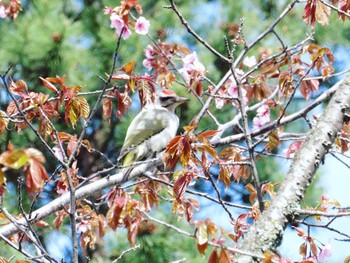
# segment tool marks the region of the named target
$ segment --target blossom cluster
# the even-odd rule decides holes
[[[192,83],[200,81],[203,77],[205,73],[205,68],[203,64],[199,60],[196,52],[194,52],[184,56],[181,60],[182,62],[182,66],[179,70],[179,72],[185,81],[187,85],[191,85]],[[143,66],[149,71],[156,67],[156,64],[161,64],[160,61],[156,62],[159,51],[155,50],[154,46],[148,45],[145,50],[145,57],[146,57],[143,61]]]
[[[6,9],[4,5],[1,5],[0,8],[0,18],[6,18],[7,16],[7,14]]]
[[[257,109],[257,115],[254,117],[253,122],[253,129],[257,129],[261,127],[270,122],[270,110],[268,106],[266,105],[264,105]]]
[[[155,57],[156,53],[153,48],[153,46],[149,45],[148,45],[145,50],[145,53],[146,59],[143,60],[143,66],[147,68],[149,72],[150,71],[153,69],[152,62],[156,59]]]
[[[239,87],[238,86],[236,79],[232,76],[231,76],[228,81],[228,86],[221,88],[218,93],[219,96],[215,99],[216,108],[218,109],[222,109],[225,103],[226,103],[230,100],[232,101],[232,105],[238,108],[239,105],[238,100],[239,99],[238,92]],[[248,102],[247,92],[245,88],[241,87],[242,96],[242,100],[241,102],[243,106],[246,106]],[[236,74],[236,78],[240,79],[240,81],[243,85],[245,82],[245,80],[240,78],[245,74],[242,70],[236,68],[235,72]]]
[[[2,2],[4,1],[0,0],[0,19],[4,19],[8,17],[15,19],[17,18],[19,11],[23,10],[22,9],[21,1],[17,0],[10,0],[8,4]]]
[[[196,53],[197,52],[192,52],[194,53],[189,54],[182,58],[183,66],[179,71],[185,81],[188,85],[190,85],[192,80],[195,82],[199,81],[204,75],[205,73],[205,69],[204,65],[200,62]]]
[[[134,27],[136,33],[141,35],[145,35],[149,32],[150,23],[145,17],[141,16],[137,19],[136,23],[129,22],[127,16],[123,17],[118,14],[117,10],[110,7],[106,7],[108,8],[105,8],[105,14],[110,15],[110,21],[111,19],[110,27],[114,29],[115,29],[116,32],[118,36],[120,36],[125,40],[130,37],[132,33],[130,29],[130,27]]]

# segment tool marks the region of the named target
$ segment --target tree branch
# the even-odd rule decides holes
[[[241,249],[260,254],[265,251],[274,250],[282,238],[283,231],[289,219],[294,217],[295,213],[299,210],[300,203],[316,171],[324,157],[328,152],[342,126],[344,118],[345,111],[349,109],[350,101],[350,74],[340,85],[320,119],[307,136],[300,150],[295,156],[285,180],[282,184],[276,196],[273,200],[269,208],[263,213],[254,226],[252,226],[244,240]],[[257,261],[253,257],[237,255],[232,262],[250,262]]]
[[[75,190],[75,200],[86,198],[106,188],[121,184],[134,178],[135,178],[141,174],[141,170],[137,173],[131,173],[129,177],[125,177],[122,173],[118,173],[99,180],[87,185]],[[31,217],[33,218],[29,223],[33,224],[62,209],[66,205],[70,204],[70,194],[72,194],[68,192],[63,195],[57,198],[48,204],[32,212]],[[17,232],[22,231],[16,225],[23,225],[25,226],[27,222],[25,218],[21,218],[14,223],[11,223],[1,228],[0,229],[0,235],[7,237],[11,236]]]

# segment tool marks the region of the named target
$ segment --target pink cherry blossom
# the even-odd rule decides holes
[[[227,100],[223,98],[217,97],[215,99],[216,108],[218,109],[222,109],[224,105]],[[225,95],[225,90],[221,89],[218,91],[218,95],[221,96],[225,96],[226,94]]]
[[[256,117],[254,117],[253,122],[253,129],[257,129],[263,126],[269,122],[270,122],[270,110],[268,106],[266,105],[264,105],[259,108],[258,108]]]
[[[110,17],[111,23],[110,27],[115,29],[116,31],[118,36],[120,36],[122,33],[122,37],[124,40],[128,38],[131,34],[131,32],[128,26],[118,14],[113,13]]]
[[[146,59],[143,60],[143,66],[147,68],[149,72],[151,70],[152,70],[153,66],[152,68],[152,63],[155,58],[154,59],[155,53],[153,47],[150,45],[148,45],[145,50],[145,53]]]
[[[180,70],[179,68],[179,72],[182,76],[184,80],[187,84],[190,83],[191,77],[189,73],[185,68],[181,68]]]
[[[147,68],[149,72],[150,71],[151,71],[153,67],[152,68],[152,64],[151,64],[153,60],[151,59],[144,59],[143,62],[143,66]]]
[[[257,109],[257,116],[258,116],[266,123],[270,122],[270,110],[268,106],[266,105],[265,105],[261,106],[261,107]]]
[[[115,10],[111,7],[107,6],[104,8],[104,14],[109,15],[111,15],[114,11]]]
[[[150,22],[145,18],[141,16],[137,19],[135,26],[135,31],[137,34],[146,35],[148,32],[150,26]]]
[[[145,55],[147,59],[154,59],[155,52],[154,51],[153,46],[149,45],[148,45],[145,50]]]
[[[227,90],[228,95],[232,98],[234,99],[238,99],[239,98],[238,93],[238,87],[235,79],[233,78],[235,77],[230,77],[230,84]],[[241,89],[243,101],[242,102],[243,106],[246,106],[248,102],[247,93],[247,91],[243,88]],[[239,76],[244,74],[244,72],[240,70],[235,70],[239,78]],[[237,100],[233,100],[232,103],[235,107],[239,107]]]
[[[318,260],[322,262],[323,260],[324,262],[326,258],[331,256],[332,254],[332,249],[331,244],[327,243],[329,244],[327,244],[321,248],[321,251],[319,255],[318,256]]]
[[[110,26],[112,28],[118,29],[122,29],[125,25],[124,21],[123,20],[118,14],[114,13],[110,16],[111,23]]]
[[[183,63],[183,68],[189,73],[193,72],[191,71],[196,71],[200,73],[204,74],[205,70],[205,69],[204,65],[200,62],[195,51],[193,53],[186,56],[182,59]]]
[[[120,36],[122,33],[122,37],[125,41],[131,34],[131,32],[129,28],[130,27],[125,26],[125,27],[119,30],[118,28],[116,31],[118,36]]]
[[[239,98],[238,93],[238,87],[235,81],[233,82],[231,82],[230,86],[228,88],[227,92],[230,97],[237,99]],[[243,102],[242,102],[244,106],[247,104],[248,100],[247,96],[247,92],[243,87],[241,90],[242,92]],[[238,106],[237,101],[233,101],[235,106]]]
[[[248,67],[252,67],[256,65],[257,63],[256,58],[253,56],[249,57],[245,57],[244,61],[243,59],[243,64]]]
[[[302,141],[296,141],[292,143],[291,143],[288,148],[289,149],[285,149],[285,154],[287,158],[293,158],[296,152],[299,151],[300,148],[302,144]]]
[[[203,77],[205,73],[205,69],[204,65],[200,62],[195,51],[191,54],[187,55],[186,56],[182,58],[183,66],[183,68],[179,69],[179,71],[186,83],[188,84],[192,81],[190,80],[198,81]]]
[[[321,198],[322,203],[324,201],[328,201],[329,199],[324,193]]]
[[[82,220],[78,223],[77,223],[76,227],[79,233],[86,233],[84,232],[88,231],[89,227],[89,222],[85,220]]]
[[[231,76],[228,81],[228,87],[225,89],[220,89],[218,93],[219,96],[226,97],[230,97],[228,98],[219,98],[219,97],[215,99],[217,109],[221,109],[226,102],[227,104],[230,100],[231,101],[233,106],[237,108],[239,107],[239,104],[237,99],[239,98],[238,93],[238,86],[236,81],[234,77],[232,76]],[[246,106],[248,102],[247,92],[245,88],[243,86],[241,90],[242,94],[242,98],[243,100],[242,102],[243,106]],[[239,77],[241,83],[245,83],[245,79],[240,79],[244,74],[243,70],[237,69],[235,70],[236,76],[238,79]]]
[[[259,117],[254,117],[253,122],[253,129],[258,129],[262,127],[263,125],[264,127],[264,124]]]
[[[0,18],[6,18],[7,16],[5,6],[1,5],[0,8]]]

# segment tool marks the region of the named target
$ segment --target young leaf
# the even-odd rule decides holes
[[[56,87],[48,80],[44,78],[40,77],[39,77],[42,81],[44,86],[49,90],[53,92],[58,93],[58,91]]]
[[[77,97],[78,102],[79,100],[80,108],[80,113],[81,117],[85,120],[87,119],[90,113],[90,107],[87,101],[84,97]]]
[[[116,196],[112,206],[108,211],[106,216],[108,224],[108,226],[112,228],[114,230],[118,227],[121,214],[126,204],[126,198],[123,196]]]
[[[208,263],[219,263],[220,261],[217,251],[217,249],[214,249],[210,255],[209,258]]]
[[[201,254],[205,254],[204,253],[208,245],[208,233],[206,224],[202,223],[204,222],[199,221],[197,224],[196,232],[197,246],[198,249]]]
[[[8,119],[7,116],[5,112],[0,110],[0,135],[7,129],[9,121],[9,117]]]
[[[270,134],[268,144],[270,152],[271,151],[276,148],[276,147],[280,145],[280,141],[278,132],[279,131],[275,130]]]
[[[228,253],[229,252],[224,249],[221,249],[221,250],[219,258],[219,262],[222,263],[229,263],[231,262],[230,257]]]
[[[181,198],[182,199],[184,194],[187,187],[191,182],[193,178],[193,174],[189,172],[187,172],[177,180],[174,185],[174,192],[178,201],[181,202]]]
[[[316,21],[322,25],[323,26],[325,26],[329,24],[329,20],[328,18],[330,15],[330,7],[327,6],[319,1],[317,4],[315,15],[316,19]]]
[[[28,88],[26,82],[22,80],[19,80],[15,82],[11,81],[10,85],[10,89],[14,94],[19,95],[20,95],[21,97],[22,93],[26,93],[28,92]]]
[[[28,192],[34,194],[35,194],[39,193],[42,189],[44,185],[44,181],[48,180],[48,176],[46,170],[40,162],[33,158],[31,158],[29,162],[30,163],[27,169],[26,170],[26,187]]]
[[[25,151],[23,150],[11,150],[13,151],[9,151],[3,152],[0,156],[0,164],[4,165],[5,167],[9,167],[13,169],[19,169],[25,165],[26,165],[28,161],[28,157]]]
[[[228,171],[227,167],[226,167],[222,165],[223,166],[220,166],[219,176],[218,177],[219,181],[220,181],[224,182],[225,186],[226,189],[229,186],[230,182],[230,175]]]
[[[112,115],[112,100],[109,98],[103,100],[103,114],[104,118],[105,118],[110,121],[110,119]]]

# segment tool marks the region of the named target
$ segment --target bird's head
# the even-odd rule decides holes
[[[167,108],[169,111],[174,112],[175,108],[179,105],[189,100],[188,98],[182,97],[177,96],[173,91],[167,89],[163,89],[157,93],[157,96],[155,101],[155,105],[158,106],[165,108]]]

